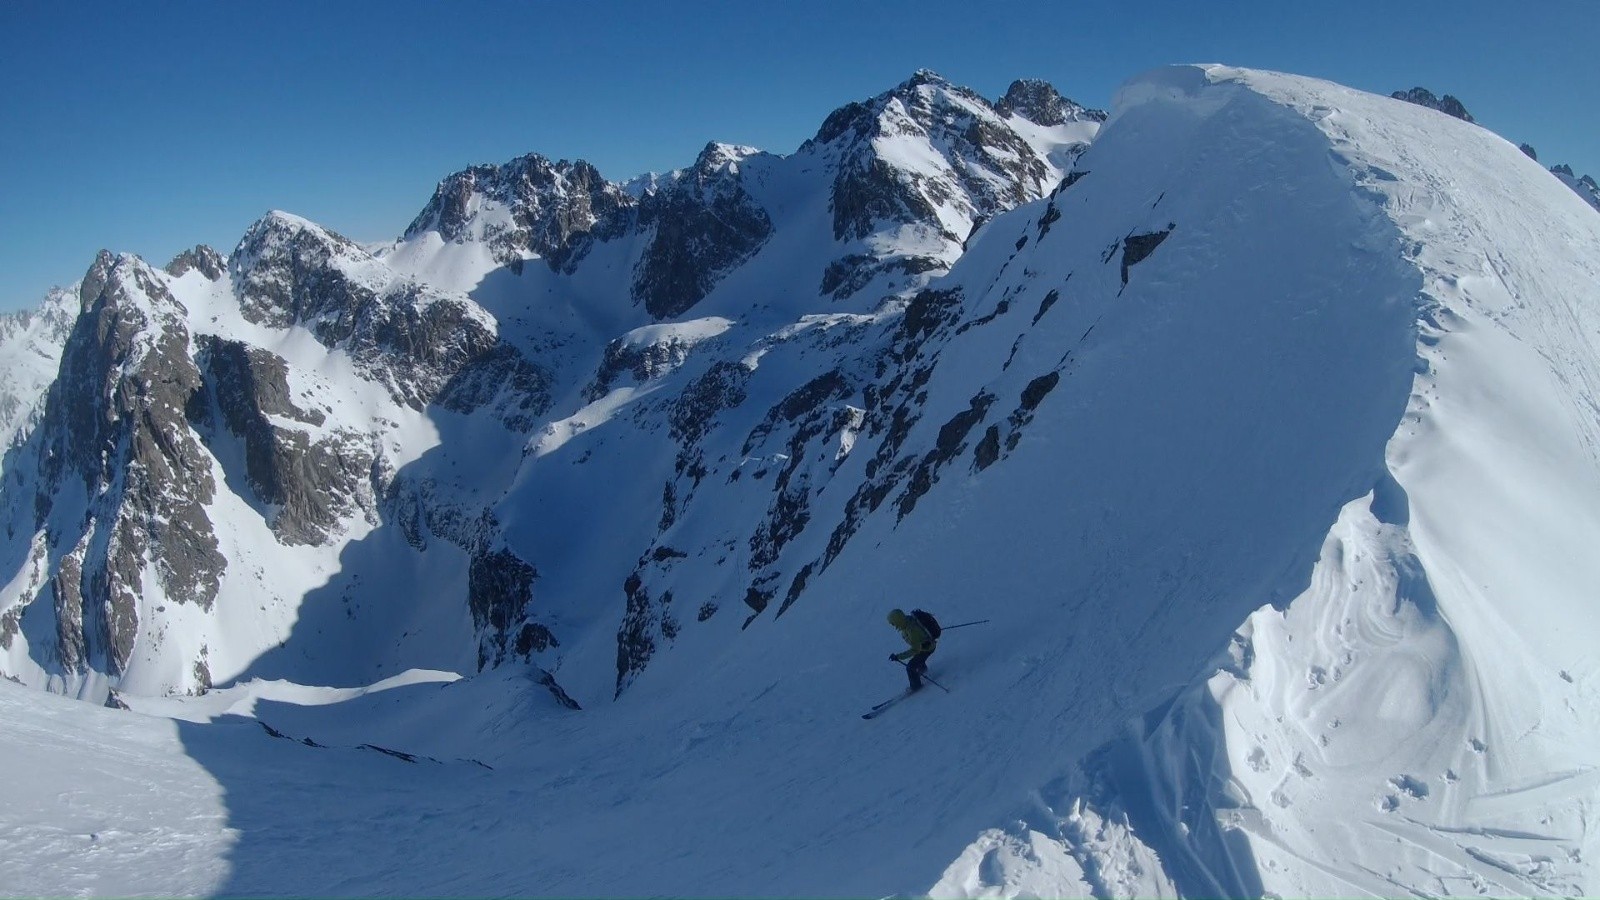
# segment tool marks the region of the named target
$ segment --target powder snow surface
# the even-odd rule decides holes
[[[1594,894],[1600,611],[1600,355],[1600,216],[1506,141],[1439,113],[1309,79],[1215,67],[1174,67],[1130,81],[1069,189],[988,223],[940,288],[961,289],[968,327],[940,351],[915,441],[988,392],[1008,409],[1046,372],[1061,373],[1009,457],[988,469],[953,463],[910,517],[874,516],[792,610],[741,630],[731,613],[681,641],[614,703],[600,689],[613,645],[574,649],[562,681],[587,708],[568,711],[527,674],[416,672],[359,690],[255,680],[190,700],[135,700],[135,712],[100,710],[0,683],[0,763],[11,784],[0,807],[0,891],[10,894],[1028,896]],[[903,685],[884,611],[926,605],[946,622],[991,621],[946,635],[930,671],[952,691],[927,690],[868,723],[859,714]],[[544,505],[529,528],[560,528],[559,489],[510,493]],[[693,339],[732,341],[740,330],[711,318],[682,328]],[[845,455],[835,478],[860,482],[867,453]],[[799,364],[774,346],[760,366]],[[588,440],[576,424],[548,442]],[[1126,251],[1166,234],[1145,258]],[[845,321],[811,317],[799,331]]]

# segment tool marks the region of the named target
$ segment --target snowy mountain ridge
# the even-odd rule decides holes
[[[7,457],[6,675],[157,716],[75,715],[0,684],[0,702],[35,742],[70,733],[90,760],[145,746],[139,764],[189,804],[171,814],[198,862],[168,865],[114,836],[137,807],[80,765],[117,864],[61,870],[77,820],[2,862],[23,890],[59,891],[64,870],[105,891],[944,895],[1576,894],[1592,890],[1595,699],[1588,547],[1600,533],[1598,219],[1515,147],[1467,123],[1311,79],[1211,66],[1155,70],[1125,85],[1112,116],[1047,121],[1048,94],[1024,85],[996,105],[927,73],[835,115],[788,158],[712,144],[690,168],[621,191],[610,219],[576,212],[570,165],[525,160],[445,184],[405,239],[375,255],[293,216],[264,218],[216,277],[104,256],[78,291],[85,307],[38,425]],[[856,714],[899,687],[883,612],[896,605],[987,624],[946,634],[932,671],[952,692],[918,696],[869,724]],[[4,811],[12,831],[57,815],[43,794]],[[408,839],[373,841],[371,822],[395,822]]]
[[[1417,87],[1404,91],[1396,91],[1390,96],[1435,110],[1470,123],[1476,121],[1460,100],[1447,94],[1439,98],[1426,88]],[[1549,167],[1549,171],[1591,205],[1600,211],[1600,186],[1590,175],[1576,176],[1570,166],[1562,164]],[[1537,153],[1530,145],[1523,144],[1519,147],[1532,158],[1537,159]]]

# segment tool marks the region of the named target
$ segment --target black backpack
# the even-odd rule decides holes
[[[921,609],[914,609],[911,614],[926,631],[933,640],[938,641],[942,631],[941,627],[933,615]]]

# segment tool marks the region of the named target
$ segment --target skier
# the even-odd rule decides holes
[[[897,607],[888,614],[888,622],[897,629],[910,648],[906,651],[890,655],[890,661],[905,663],[909,681],[909,692],[917,692],[922,686],[922,674],[926,672],[928,659],[936,650],[940,627],[931,615],[917,608],[909,615]]]

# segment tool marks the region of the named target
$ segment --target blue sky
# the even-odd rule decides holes
[[[303,215],[360,241],[395,238],[425,204],[437,180],[472,163],[504,161],[527,152],[590,160],[613,180],[685,165],[712,138],[789,153],[843,103],[880,93],[925,66],[994,98],[1016,77],[1043,77],[1080,103],[1106,107],[1118,83],[1146,69],[1169,63],[1215,62],[1313,75],[1382,94],[1417,85],[1458,96],[1481,123],[1514,141],[1532,143],[1545,165],[1565,162],[1600,179],[1600,127],[1593,112],[1600,78],[1593,38],[1600,33],[1600,1],[1304,2],[931,2],[809,0],[805,3],[446,2],[81,2],[3,0],[0,17],[0,310],[35,306],[49,286],[79,279],[99,248],[140,253],[159,266],[184,247],[206,242],[227,253],[252,221],[273,207]]]

